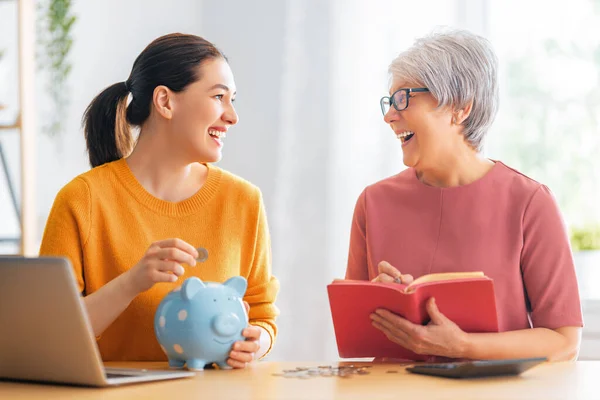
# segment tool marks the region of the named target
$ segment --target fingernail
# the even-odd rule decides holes
[[[234,346],[235,351],[236,350],[239,350],[240,349],[240,345],[236,343]]]
[[[190,266],[196,266],[196,261],[194,258],[190,264]]]

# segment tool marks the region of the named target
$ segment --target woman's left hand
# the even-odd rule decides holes
[[[464,358],[468,334],[461,330],[457,325],[442,314],[437,307],[434,298],[430,298],[427,303],[427,310],[431,320],[429,324],[425,326],[415,324],[401,317],[386,310],[378,309],[371,316],[373,326],[380,330],[392,341],[407,349],[419,354],[431,355],[455,358]]]
[[[228,361],[227,359],[227,364],[234,368],[244,368],[255,359],[255,355],[260,348],[259,342],[261,333],[260,327],[250,325],[243,330],[242,334],[246,340],[242,341],[238,341],[234,343],[232,351],[230,353]]]
[[[246,341],[238,341],[234,343],[233,347],[228,360],[227,359],[227,364],[234,368],[242,369],[246,367],[248,363],[252,362],[254,359],[256,354],[260,348],[260,344],[261,329],[255,326],[250,325],[242,331],[242,335],[245,337]],[[243,301],[246,312],[247,314],[249,311],[249,304],[245,301]]]

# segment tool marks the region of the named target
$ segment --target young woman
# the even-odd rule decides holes
[[[278,281],[271,274],[270,240],[261,192],[248,182],[211,164],[220,159],[226,132],[239,121],[233,105],[236,92],[233,75],[224,55],[210,42],[193,35],[172,34],[155,39],[136,59],[128,79],[104,89],[89,105],[84,115],[85,135],[92,169],[72,180],[58,193],[48,219],[39,254],[65,256],[71,259],[103,360],[167,360],[154,335],[153,322],[155,310],[164,296],[188,277],[196,276],[203,280],[220,282],[239,274],[247,279],[248,287],[245,298],[249,308],[250,325],[242,332],[247,340],[234,343],[228,363],[231,367],[242,368],[254,359],[264,356],[271,348],[277,332],[275,321],[278,311],[274,304],[279,288]],[[197,263],[198,248],[206,249],[209,255],[205,262]],[[132,133],[131,126],[139,128],[137,140]]]

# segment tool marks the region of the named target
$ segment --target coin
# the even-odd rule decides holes
[[[307,379],[320,377],[327,378],[337,377],[340,378],[350,378],[355,375],[365,375],[371,373],[367,370],[372,366],[362,366],[360,367],[352,365],[347,366],[331,366],[305,367],[298,367],[292,370],[284,370],[280,373],[274,373],[273,376],[278,376],[286,378]]]
[[[208,250],[204,248],[200,247],[198,249],[197,247],[198,255],[196,261],[201,262],[203,262],[207,260],[208,256]]]

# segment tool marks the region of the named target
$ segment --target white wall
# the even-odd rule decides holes
[[[16,38],[17,28],[17,2],[0,2],[0,52],[3,52],[3,56],[0,60],[0,105],[5,108],[0,110],[0,125],[10,125],[14,124],[18,111],[18,80],[14,79],[18,66],[17,62],[18,46]],[[14,211],[5,175],[5,170],[0,162],[0,238],[16,238],[20,235],[19,221]],[[20,161],[19,152],[19,139],[18,132],[14,130],[0,130],[0,141],[5,159],[9,166],[8,173],[17,193],[20,187],[18,166]],[[0,253],[11,249],[15,246],[0,242]]]

